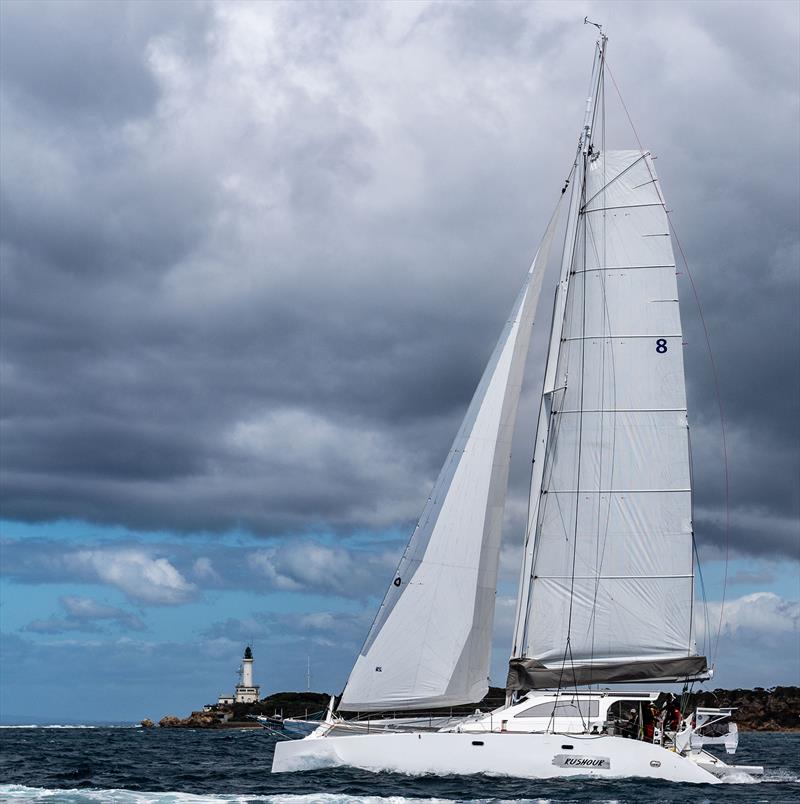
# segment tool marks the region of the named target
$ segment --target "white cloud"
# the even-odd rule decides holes
[[[99,548],[78,551],[64,556],[64,562],[75,571],[86,571],[98,580],[120,589],[131,599],[150,604],[176,604],[185,602],[195,595],[196,589],[167,559],[154,557],[143,548]]]
[[[69,616],[78,619],[88,619],[92,620],[103,619],[111,619],[130,622],[137,619],[120,608],[101,603],[92,598],[77,596],[65,596],[61,598],[61,603]]]
[[[210,558],[204,556],[200,556],[192,563],[192,573],[197,579],[204,580],[212,580],[217,581],[219,580],[219,576],[213,565],[213,563]]]
[[[744,637],[767,641],[789,639],[792,643],[797,644],[800,621],[800,601],[785,599],[771,592],[756,592],[739,598],[726,601],[722,622],[722,639],[735,639]],[[713,626],[712,633],[716,631],[721,609],[721,602],[710,602],[708,606],[709,612],[709,619]]]
[[[708,627],[697,617],[698,646],[705,642],[711,661],[716,660],[714,683],[719,686],[770,686],[778,684],[800,684],[800,601],[786,599],[770,592],[757,592],[726,601],[723,614],[718,657],[713,655],[720,618],[721,602],[715,601],[708,603]],[[705,639],[706,633],[710,634],[710,639]]]

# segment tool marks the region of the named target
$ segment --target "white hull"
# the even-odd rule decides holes
[[[529,778],[591,777],[598,778],[641,777],[680,782],[716,784],[720,779],[691,759],[656,745],[615,736],[501,733],[406,732],[400,733],[321,737],[281,742],[276,745],[272,772],[297,771],[339,766],[351,766],[373,771],[390,771],[408,774],[490,774]],[[712,758],[703,752],[696,757],[699,762]]]

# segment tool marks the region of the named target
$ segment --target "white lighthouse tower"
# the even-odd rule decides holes
[[[236,685],[234,698],[236,703],[253,703],[259,701],[259,695],[260,687],[253,684],[253,655],[250,646],[246,646],[240,669],[240,683]]]

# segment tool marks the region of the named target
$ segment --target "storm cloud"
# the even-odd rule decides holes
[[[585,13],[602,18],[611,36],[610,63],[645,145],[661,158],[656,164],[710,329],[728,430],[733,548],[743,554],[798,557],[799,385],[797,9],[790,3],[666,3],[630,4],[36,3],[4,2],[1,11],[2,327],[2,512],[9,519],[33,522],[69,519],[147,530],[217,533],[241,528],[259,536],[410,526],[422,505],[540,236],[569,166],[580,119],[593,36],[580,25]],[[715,392],[698,311],[680,268],[695,471],[698,540],[715,556],[724,541],[724,498]],[[171,565],[136,565],[130,553],[109,582],[124,590],[125,574],[152,569],[155,588],[190,599],[195,584]],[[520,539],[514,513],[522,510],[533,433],[518,428],[509,537]],[[275,584],[305,583],[285,546],[267,560]],[[522,422],[530,428],[541,369],[541,343],[533,349]],[[609,142],[635,147],[635,139],[609,94]],[[112,571],[89,552],[80,559],[84,576]],[[212,584],[213,563],[196,570]]]

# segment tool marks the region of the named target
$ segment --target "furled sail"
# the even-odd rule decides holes
[[[576,203],[571,257],[562,275],[563,315],[554,324],[537,441],[526,548],[508,689],[527,689],[619,681],[662,680],[699,675],[706,670],[706,658],[696,656],[692,633],[693,569],[689,440],[675,262],[664,205],[651,157],[638,151],[596,152],[585,155],[584,188]]]
[[[339,708],[346,711],[372,711],[458,705],[481,700],[487,692],[501,530],[507,487],[512,437],[535,310],[557,217],[555,213],[519,296],[482,377],[461,426],[346,685]]]

